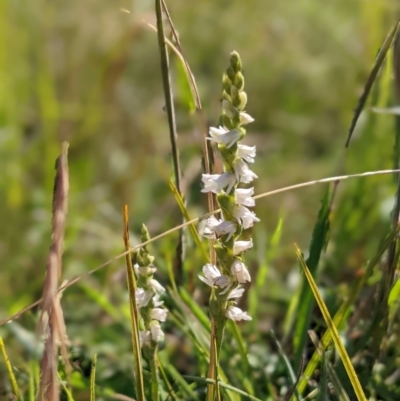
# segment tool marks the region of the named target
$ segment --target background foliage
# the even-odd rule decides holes
[[[85,273],[123,250],[121,209],[124,203],[129,204],[133,244],[144,222],[153,236],[179,223],[181,215],[167,183],[171,172],[169,139],[163,98],[157,36],[146,24],[155,24],[153,1],[22,1],[2,1],[0,5],[0,189],[0,319],[9,316],[40,297],[50,237],[51,199],[55,162],[62,140],[70,142],[69,161],[71,187],[64,260],[64,275],[67,279]],[[295,183],[331,175],[392,168],[395,127],[393,116],[363,112],[349,150],[343,148],[353,111],[379,47],[400,12],[396,0],[306,0],[290,1],[250,0],[245,2],[203,0],[192,5],[180,0],[168,4],[187,59],[195,76],[209,125],[215,125],[220,111],[221,75],[231,50],[238,50],[244,63],[248,98],[247,110],[256,120],[249,131],[248,142],[257,144],[257,193]],[[288,312],[300,275],[293,245],[295,241],[306,253],[325,188],[320,186],[259,200],[256,212],[262,221],[255,230],[255,248],[246,256],[257,282],[253,284],[248,302],[255,321],[242,327],[247,343],[264,356],[250,362],[278,382],[284,375],[276,365],[277,351],[268,333],[272,327],[280,340],[290,345]],[[98,381],[117,392],[132,395],[128,310],[122,259],[67,290],[62,300],[69,334],[82,370],[95,351],[99,354]],[[364,271],[367,261],[374,256],[389,226],[396,182],[390,175],[340,183],[333,213],[329,245],[319,268],[319,285],[332,311],[336,310],[347,290]],[[202,125],[193,110],[183,71],[176,57],[171,57],[184,185],[189,213],[194,217],[206,213],[206,198],[200,191]],[[22,368],[37,350],[34,335],[35,315],[30,313],[0,329],[13,364]],[[194,361],[190,341],[171,324],[164,355],[182,373],[199,374],[199,366]],[[392,64],[389,58],[372,91],[370,104],[383,108],[394,105]],[[183,281],[200,305],[205,303],[204,289],[195,276],[204,262],[188,240],[188,254]],[[162,281],[168,285],[168,268],[172,265],[177,236],[173,234],[153,246]],[[317,316],[313,327],[319,327],[322,321]]]

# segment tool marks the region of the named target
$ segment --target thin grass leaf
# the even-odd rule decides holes
[[[155,0],[155,10],[157,22],[157,33],[160,55],[161,70],[165,101],[165,107],[168,119],[170,138],[171,150],[175,183],[178,192],[181,194],[181,178],[182,174],[181,171],[179,153],[177,140],[178,136],[177,135],[175,113],[171,84],[170,80],[169,63],[169,59],[164,34],[162,8],[162,0]],[[176,259],[175,261],[178,277],[182,277],[183,269],[183,261],[184,257],[183,252],[183,230],[180,230],[178,242],[176,250]]]
[[[248,399],[256,401],[268,401],[266,400],[262,400],[250,394],[235,387],[225,383],[221,381],[219,381],[219,386],[224,389],[232,391],[247,398]],[[214,384],[214,381],[211,379],[187,375],[183,375],[183,376],[186,380],[190,380],[197,383],[206,384],[210,383]]]
[[[22,400],[21,394],[12,368],[11,364],[6,351],[4,343],[2,338],[0,336],[0,349],[3,356],[8,374],[10,380],[14,395],[16,396],[17,400]]]
[[[295,369],[299,369],[303,353],[307,340],[307,333],[311,319],[311,315],[314,304],[312,293],[308,285],[303,281],[296,314],[296,320],[293,343],[295,356],[294,363]],[[329,228],[329,219],[330,209],[331,191],[328,187],[322,200],[321,205],[316,224],[315,223],[310,246],[309,257],[307,260],[307,265],[310,266],[310,272],[315,278],[320,258],[320,257],[327,243],[327,239]]]
[[[186,397],[183,399],[189,399],[195,401],[200,401],[200,399],[198,395],[187,382],[186,377],[181,375],[173,366],[172,364],[168,364],[165,368],[177,384],[179,384],[179,388],[180,392]]]
[[[167,395],[167,400],[171,399],[176,401],[180,401],[170,382],[165,371],[164,367],[162,362],[158,359],[158,363],[159,371],[160,373],[166,389]],[[159,355],[157,355],[157,358],[159,358]]]
[[[74,401],[74,398],[71,391],[70,390],[66,385],[66,383],[62,380],[61,376],[57,373],[57,377],[67,397],[67,401]],[[49,401],[54,401],[50,399]]]
[[[338,353],[342,361],[358,401],[367,401],[367,400],[350,359],[342,342],[339,334],[326,306],[320,294],[317,286],[299,248],[296,247],[296,254],[317,303],[325,321],[330,331]]]
[[[400,225],[398,225],[395,231],[392,231],[385,239],[379,247],[378,250],[372,259],[368,262],[365,273],[356,284],[350,290],[347,298],[336,313],[333,320],[336,327],[340,327],[350,314],[352,307],[373,271],[376,266],[388,248],[392,240],[397,236],[400,231]],[[320,360],[320,356],[317,350],[315,351],[307,366],[301,379],[298,385],[298,390],[300,394],[303,394],[307,385],[307,381],[313,374]],[[321,346],[326,349],[332,344],[332,337],[329,329],[324,332],[321,342]]]
[[[92,300],[98,305],[108,314],[115,320],[117,321],[121,320],[121,313],[105,296],[100,290],[98,290],[91,285],[80,282],[80,286],[88,297]]]
[[[169,183],[170,189],[172,192],[178,205],[181,212],[186,221],[190,221],[192,220],[189,215],[182,196],[172,181],[170,179]],[[202,241],[200,237],[194,224],[190,224],[189,229],[194,242],[199,250],[200,249],[203,258],[205,264],[209,260],[207,252],[204,246],[204,241]]]
[[[361,96],[356,107],[349,129],[348,133],[348,137],[345,145],[346,149],[348,147],[353,133],[359,117],[366,103],[369,94],[373,84],[382,65],[384,61],[388,51],[396,36],[400,25],[398,20],[387,36],[376,58],[372,69],[370,73]]]
[[[135,382],[136,398],[140,401],[145,401],[145,395],[143,377],[143,373],[141,352],[139,336],[139,323],[138,310],[136,300],[136,280],[133,269],[131,257],[128,252],[130,248],[128,214],[128,208],[125,204],[123,211],[124,233],[124,242],[126,251],[126,261],[127,283],[129,294],[131,317],[131,337],[134,362]]]
[[[320,357],[321,361],[322,369],[322,373],[319,382],[319,387],[320,391],[319,396],[324,395],[319,399],[322,401],[329,399],[327,391],[328,389],[328,373],[331,380],[332,385],[335,391],[337,398],[341,401],[350,401],[350,398],[345,390],[338,377],[336,373],[334,368],[329,360],[326,355],[326,350],[318,339],[316,333],[312,331],[309,331],[310,338],[314,345]]]
[[[95,388],[96,384],[95,380],[96,372],[97,354],[94,354],[92,361],[90,377],[90,401],[96,401],[95,392]]]

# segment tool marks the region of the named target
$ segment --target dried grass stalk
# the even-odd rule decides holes
[[[44,336],[45,345],[40,367],[40,383],[37,398],[38,401],[59,401],[59,384],[57,379],[58,361],[58,349],[61,344],[65,356],[66,344],[66,333],[64,320],[60,300],[61,294],[58,294],[58,288],[61,280],[63,243],[66,217],[67,211],[67,202],[69,185],[68,176],[68,163],[67,159],[68,149],[68,143],[63,142],[61,155],[56,162],[56,175],[54,183],[52,214],[52,239],[46,266],[46,277],[44,285],[41,306],[41,312],[38,329],[40,334]]]

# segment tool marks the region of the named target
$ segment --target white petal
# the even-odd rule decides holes
[[[229,293],[228,299],[235,299],[240,298],[245,290],[244,288],[237,286],[239,287],[234,288],[230,294]]]
[[[235,203],[239,205],[242,205],[251,207],[255,206],[255,200],[251,197],[254,193],[254,188],[252,187],[250,188],[237,188],[235,191]]]
[[[219,294],[225,294],[228,290],[232,282],[230,278],[228,276],[224,275],[221,276],[216,278],[214,282],[215,285],[222,289],[226,289],[224,291]]]
[[[167,309],[159,308],[153,308],[151,311],[151,319],[160,321],[164,322],[165,321],[167,317],[168,311]]]
[[[248,146],[240,144],[238,146],[238,151],[237,155],[244,160],[249,163],[253,163],[256,155],[256,146]]]
[[[140,346],[143,347],[143,345],[150,345],[150,331],[140,331],[139,334]]]
[[[220,270],[219,272],[218,268],[214,265],[210,264],[206,264],[202,269],[204,276],[204,277],[199,275],[198,277],[206,284],[212,288],[215,284],[215,279],[221,276]]]
[[[247,164],[242,159],[238,158],[237,158],[234,163],[234,168],[236,180],[238,182],[248,183],[252,181],[254,181],[252,180],[259,177],[252,171],[250,169]]]
[[[258,222],[260,221],[253,212],[248,209],[244,206],[240,205],[236,205],[234,209],[233,214],[235,218],[243,227],[245,229],[249,228],[253,226],[254,222]]]
[[[229,241],[231,238],[234,233],[235,235],[236,229],[237,231],[237,226],[234,222],[230,221],[223,221],[217,226],[216,226],[214,230],[217,236],[220,237],[223,235],[229,234],[226,240]]]
[[[157,294],[155,295],[154,295],[153,299],[152,299],[154,307],[156,307],[160,306],[164,304],[164,302],[159,300],[159,295]]]
[[[234,144],[239,141],[242,136],[243,135],[241,131],[237,129],[230,130],[230,131],[224,128],[225,127],[214,128],[216,127],[211,127],[209,131],[210,137],[206,138],[209,140],[222,144],[226,145],[228,149],[229,148]]]
[[[162,341],[164,338],[164,334],[160,326],[161,325],[155,324],[151,326],[151,336],[153,340],[153,341],[158,342]]]
[[[240,308],[233,306],[229,306],[226,311],[225,316],[230,319],[235,321],[246,320],[252,320],[252,318],[246,313],[248,312],[243,312]]]
[[[242,112],[240,114],[240,123],[243,125],[248,124],[254,122],[254,118],[251,117],[248,113]]]
[[[202,180],[204,184],[204,187],[201,192],[209,192],[218,193],[222,191],[226,187],[228,187],[227,192],[228,194],[232,188],[236,183],[236,179],[234,174],[230,173],[224,173],[220,175],[216,174],[202,174]]]
[[[142,288],[137,288],[136,293],[136,300],[138,308],[141,308],[147,306],[147,305],[154,295],[153,291],[149,290],[145,290]]]
[[[234,244],[234,250],[233,248],[234,255],[237,255],[253,247],[253,243],[251,238],[249,241],[235,241]]]
[[[206,238],[211,239],[216,239],[216,236],[215,229],[221,222],[222,221],[217,219],[213,216],[210,216],[205,222],[204,230],[202,235]]]
[[[161,293],[165,292],[165,288],[156,280],[155,279],[151,279],[149,282],[150,286],[151,286],[155,293],[161,294]]]
[[[236,277],[239,283],[242,284],[249,282],[251,282],[251,277],[244,263],[236,259],[235,259],[231,266],[231,270],[232,274]]]

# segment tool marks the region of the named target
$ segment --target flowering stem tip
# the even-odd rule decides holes
[[[202,192],[212,192],[216,194],[221,211],[221,215],[219,219],[212,216],[206,222],[203,236],[214,241],[214,248],[217,256],[216,265],[206,264],[203,268],[203,274],[198,277],[211,288],[210,313],[216,324],[217,345],[218,351],[222,341],[223,329],[228,318],[235,321],[244,320],[251,320],[251,317],[236,306],[237,300],[243,293],[245,289],[240,286],[252,280],[243,259],[244,252],[252,247],[253,243],[247,232],[259,220],[250,208],[255,206],[255,201],[253,197],[254,188],[249,186],[257,176],[250,168],[250,164],[254,163],[256,155],[256,147],[243,144],[246,134],[245,126],[255,120],[245,110],[247,102],[247,95],[244,89],[245,80],[242,71],[242,65],[238,52],[232,52],[229,65],[222,79],[222,106],[219,127],[210,127],[208,140],[217,144],[223,164],[223,171],[219,174],[203,174],[202,181],[204,185]],[[246,229],[246,240],[242,237]]]

